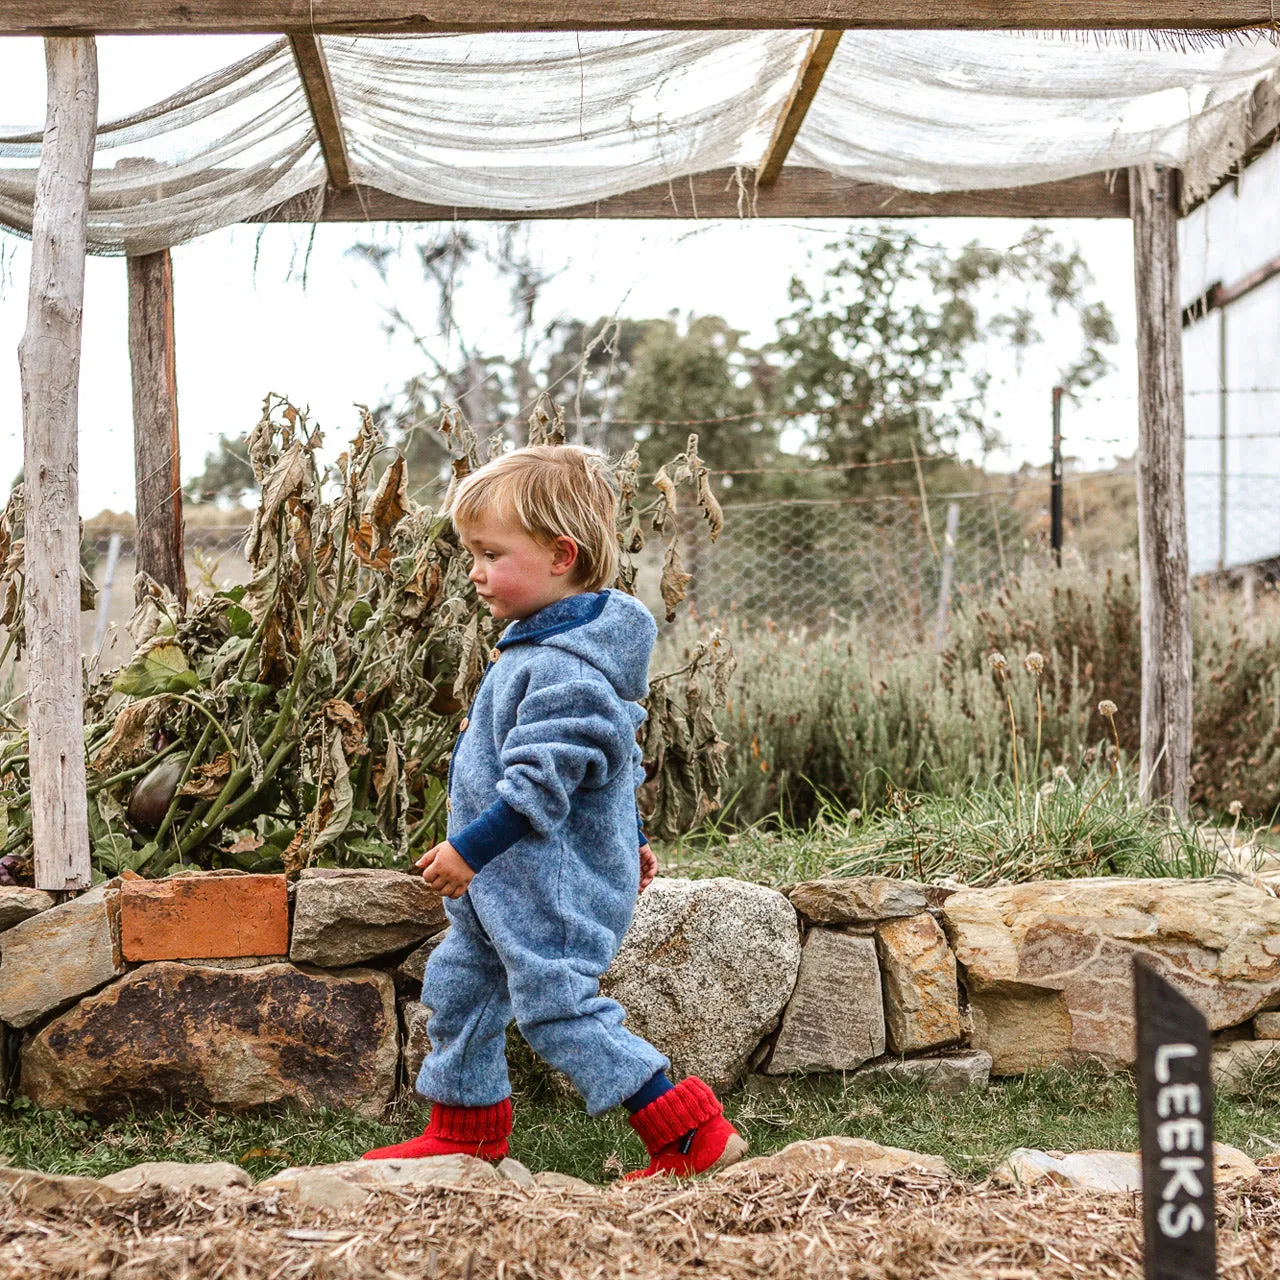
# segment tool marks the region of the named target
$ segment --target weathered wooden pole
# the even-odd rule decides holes
[[[79,36],[45,38],[48,86],[47,115],[34,198],[28,322],[18,350],[23,404],[25,488],[25,572],[24,617],[28,646],[27,718],[36,887],[56,891],[86,887],[90,884],[80,643],[80,576],[78,486],[78,394],[89,187],[97,121],[98,81],[95,39]]]
[[[1192,681],[1189,564],[1185,502],[1183,384],[1178,244],[1178,172],[1148,164],[1130,169],[1131,212],[1133,220],[1138,343],[1139,439],[1137,478],[1140,571],[1142,680],[1141,703],[1140,795],[1167,804],[1180,816],[1188,810],[1192,724]]]
[[[174,307],[172,260],[168,250],[127,258],[129,309],[129,344],[131,365],[135,452],[136,570],[170,589],[180,604],[185,603],[184,523],[181,484],[175,356]]]

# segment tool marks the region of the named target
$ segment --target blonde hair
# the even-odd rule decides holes
[[[613,585],[618,573],[618,543],[616,531],[617,496],[605,459],[599,453],[573,445],[536,445],[517,449],[495,458],[459,483],[448,509],[456,531],[474,527],[488,515],[519,526],[527,535],[547,546],[561,536],[570,537],[579,548],[574,577],[584,590],[596,590]]]

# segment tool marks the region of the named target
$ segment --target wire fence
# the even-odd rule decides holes
[[[688,598],[691,610],[704,622],[731,617],[786,627],[818,628],[856,623],[871,627],[883,645],[941,644],[957,602],[994,591],[1008,575],[1051,564],[1048,479],[1042,472],[1016,477],[983,477],[979,488],[943,495],[876,494],[838,499],[744,502],[725,506],[725,528],[714,543],[695,510],[680,511],[681,560],[691,577]],[[1064,543],[1066,554],[1095,568],[1136,549],[1135,478],[1130,470],[1065,478]],[[128,639],[120,634],[133,606],[134,547],[131,530],[91,529],[85,543],[85,565],[99,586],[98,612],[85,615],[85,652],[107,648],[117,660]],[[190,587],[215,588],[245,582],[249,575],[241,550],[247,529],[240,525],[203,526],[187,523],[187,574]],[[1251,542],[1263,555],[1280,549],[1280,493],[1272,500],[1238,504]],[[660,618],[663,612],[659,588],[662,545],[653,538],[640,559],[639,594]],[[1194,528],[1211,517],[1219,486],[1188,476],[1189,522]]]

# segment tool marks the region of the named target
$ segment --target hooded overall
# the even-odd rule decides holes
[[[419,1094],[447,1106],[488,1107],[510,1096],[504,1036],[513,1016],[523,1037],[544,1062],[570,1076],[594,1116],[619,1105],[670,1064],[656,1049],[624,1028],[622,1006],[598,993],[598,980],[610,964],[633,915],[639,880],[635,790],[644,777],[636,734],[646,715],[636,702],[647,693],[649,659],[657,633],[654,619],[638,600],[612,589],[568,596],[509,626],[499,640],[453,752],[450,768],[448,839],[476,872],[465,895],[444,905],[452,925],[428,961],[423,986],[431,1048],[415,1084]]]

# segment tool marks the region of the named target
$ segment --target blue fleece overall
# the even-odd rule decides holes
[[[505,1055],[505,1031],[513,1016],[523,1037],[542,1059],[571,1078],[594,1116],[630,1098],[670,1064],[655,1048],[623,1027],[623,1007],[598,993],[598,979],[613,959],[633,915],[639,876],[635,790],[644,777],[635,735],[646,714],[636,701],[645,695],[656,626],[648,609],[624,592],[609,590],[569,596],[506,628],[481,684],[451,758],[449,840],[476,873],[464,897],[445,903],[451,927],[428,961],[423,986],[431,1048],[415,1084],[420,1095],[446,1105],[480,1107],[499,1103],[511,1093]]]

